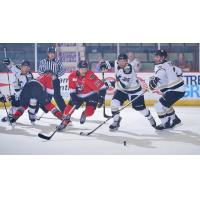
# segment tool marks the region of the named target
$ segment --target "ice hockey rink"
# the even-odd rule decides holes
[[[44,140],[38,137],[38,133],[43,133],[47,134],[51,133],[60,122],[50,113],[44,115],[44,117],[37,121],[35,126],[33,126],[29,123],[27,112],[19,119],[14,128],[13,128],[4,122],[0,122],[0,154],[9,155],[9,154],[26,155],[69,155],[83,155],[94,154],[113,155],[128,154],[139,155],[156,154],[158,155],[163,154],[178,155],[182,154],[186,155],[191,154],[200,154],[200,123],[199,119],[200,113],[200,107],[175,107],[177,114],[182,119],[182,125],[173,129],[162,131],[157,131],[152,128],[147,120],[139,113],[129,108],[125,109],[121,114],[122,118],[121,126],[117,132],[111,132],[107,129],[112,120],[108,122],[100,128],[93,134],[89,136],[81,136],[78,134],[82,131],[90,131],[104,121],[102,109],[97,109],[94,115],[88,119],[86,123],[82,125],[79,123],[79,119],[82,109],[77,110],[72,116],[73,126],[69,127],[62,132],[57,132],[50,141]],[[150,109],[157,122],[159,121],[152,106]],[[6,116],[3,107],[0,111],[0,117]],[[106,111],[110,115],[110,110],[108,107]],[[41,110],[37,115],[39,116],[43,113]],[[126,145],[124,145],[124,141],[126,141]]]

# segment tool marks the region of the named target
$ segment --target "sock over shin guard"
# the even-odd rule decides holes
[[[52,114],[59,119],[62,120],[62,118],[63,114],[51,103],[48,103],[43,106],[49,111],[51,111]]]

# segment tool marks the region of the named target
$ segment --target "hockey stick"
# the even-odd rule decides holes
[[[46,112],[43,112],[40,117],[36,117],[36,120],[40,120],[42,117],[43,119],[43,117],[45,113]],[[55,117],[55,119],[56,119],[56,118]]]
[[[119,109],[118,113],[117,113],[114,115],[110,117],[98,126],[91,131],[87,133],[81,132],[80,131],[80,135],[84,135],[88,136],[95,132],[95,131],[105,124],[117,114],[123,110],[127,107],[133,102],[143,95],[145,95],[143,94],[147,91],[144,91],[144,92],[136,97],[130,101],[128,102],[130,103],[128,103],[120,109]]]
[[[104,118],[108,118],[112,116],[108,116],[106,113],[105,108],[105,100],[104,98],[103,110],[103,114]],[[102,70],[102,75],[103,83],[105,81],[104,72]]]
[[[7,77],[9,89],[9,93],[11,97],[11,91],[10,82],[9,73],[7,71]],[[4,49],[4,57],[7,58],[7,54],[5,46]]]
[[[54,117],[46,117],[40,116],[42,117],[38,117],[37,120],[43,119],[47,119],[56,120],[58,118]]]
[[[3,102],[5,110],[6,110],[7,118],[11,126],[12,126],[12,122],[10,120],[9,115],[5,102]]]
[[[58,130],[59,128],[62,124],[68,117],[69,119],[72,113],[75,109],[76,106],[74,105],[71,109],[68,114],[61,122],[59,126],[57,126],[53,133],[49,136],[45,135],[41,133],[38,134],[38,138],[39,137],[46,140],[50,140]]]

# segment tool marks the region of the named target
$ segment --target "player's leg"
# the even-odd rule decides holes
[[[171,92],[167,92],[164,97],[166,99],[167,103],[166,105],[162,99],[161,102],[162,100],[164,105],[165,104],[167,108],[166,110],[167,114],[167,115],[170,119],[170,123],[171,127],[173,127],[181,123],[181,121],[178,116],[177,116],[173,107],[171,106],[175,103],[185,95],[185,92],[169,91]]]
[[[36,119],[36,113],[37,113],[40,102],[40,99],[44,97],[45,95],[43,89],[40,84],[39,84],[36,82],[31,82],[26,85],[25,86],[22,92],[21,96],[27,95],[27,93],[29,94],[28,103],[28,110],[29,120],[33,125]],[[23,102],[22,100],[21,104],[25,104],[27,102]],[[27,91],[28,90],[30,91]]]
[[[30,94],[31,88],[30,90],[29,84],[26,84],[23,89],[21,93],[19,98],[20,100],[20,107],[18,107],[16,111],[15,111],[11,117],[11,122],[15,122],[16,121],[23,115],[24,111],[28,108],[30,98]]]
[[[161,124],[157,126],[156,127],[157,130],[162,130],[168,128],[170,128],[170,118],[167,114],[167,112],[168,108],[162,104],[160,100],[154,105],[156,106],[154,106],[158,116],[161,122]]]
[[[86,107],[84,111],[82,113],[80,119],[80,123],[83,124],[85,123],[87,117],[89,117],[93,115],[96,109],[98,102],[98,96],[96,92],[95,94],[93,94],[83,100],[86,102]]]
[[[116,90],[111,102],[111,110],[113,117],[114,115],[113,119],[113,123],[109,126],[110,131],[114,131],[118,129],[120,127],[120,123],[122,119],[120,115],[119,110],[120,106],[122,106],[124,102],[128,99],[128,94],[126,94],[118,90]]]
[[[9,111],[9,113],[8,116],[1,118],[3,119],[0,120],[3,122],[7,122],[8,121],[8,117],[9,116],[10,119],[12,117],[15,112],[19,109],[20,105],[19,97],[16,96],[16,95],[12,95],[8,98],[11,103],[11,107]]]
[[[37,109],[38,101],[36,98],[32,97],[33,98],[30,98],[29,102],[29,106],[28,110],[29,120],[30,120],[33,125],[36,119],[36,113]]]
[[[73,115],[74,109],[73,111],[74,104],[72,100],[70,98],[69,102],[65,108],[63,116],[65,119],[62,123],[61,126],[60,124],[58,130],[62,130],[64,129],[71,124],[71,120],[70,120],[72,113]],[[77,109],[81,106],[83,102],[82,99],[79,99],[78,105],[76,105],[76,109]]]
[[[18,107],[18,109],[11,115],[9,115],[10,120],[8,120],[12,123],[16,122],[23,114],[24,112],[28,107],[29,106],[22,106]]]
[[[63,116],[63,114],[56,108],[58,107],[54,107],[56,106],[51,103],[51,102],[47,102],[43,105],[41,106],[45,108],[44,109],[47,111],[50,111],[54,116],[61,120],[62,120]]]
[[[53,80],[54,94],[54,98],[58,107],[62,113],[64,112],[66,105],[62,96],[61,97],[60,88],[60,81],[57,77],[57,79]]]
[[[151,114],[150,110],[147,108],[146,107],[144,99],[144,95],[141,96],[132,103],[132,108],[133,108],[138,111],[148,120],[151,125],[151,126],[155,128],[156,127],[156,123],[152,115]],[[131,100],[137,97],[137,95],[129,95],[129,99]]]

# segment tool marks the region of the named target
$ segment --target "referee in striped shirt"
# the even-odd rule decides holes
[[[66,105],[63,98],[62,97],[60,93],[60,82],[59,77],[61,77],[65,72],[63,68],[62,64],[56,57],[56,50],[54,47],[50,47],[49,49],[48,47],[47,55],[48,55],[46,59],[41,60],[37,71],[38,71],[39,74],[43,74],[46,70],[52,70],[53,72],[57,77],[54,81],[53,79],[54,94],[54,98],[58,107],[62,113],[63,112],[66,106]]]

